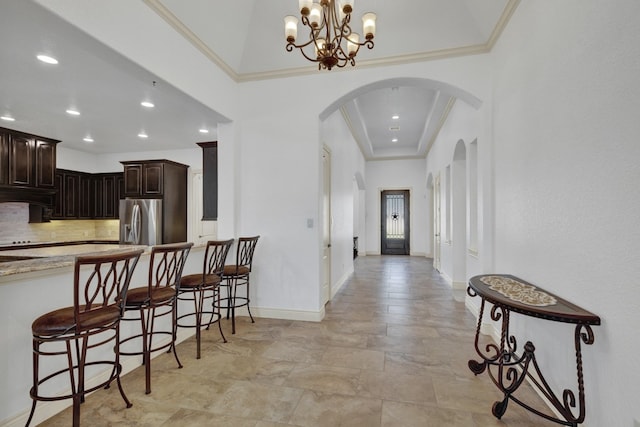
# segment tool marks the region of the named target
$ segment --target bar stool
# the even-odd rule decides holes
[[[74,297],[73,306],[52,311],[37,318],[32,324],[33,346],[33,385],[29,392],[33,402],[26,425],[31,424],[37,401],[54,401],[73,398],[73,427],[80,425],[80,406],[86,394],[103,387],[107,389],[115,378],[122,397],[128,408],[132,406],[125,394],[120,381],[121,369],[119,347],[120,321],[123,315],[127,292],[132,274],[143,249],[104,255],[79,256],[75,258],[74,273]],[[40,356],[66,356],[67,366],[40,379]],[[101,383],[90,388],[85,388],[85,368],[90,366],[95,367],[106,366],[111,370],[110,377]],[[42,390],[43,383],[56,378],[63,374],[69,374],[71,391],[66,395],[49,394],[47,390]],[[94,360],[86,355],[89,349],[93,355],[95,349],[109,343],[113,344],[113,360]],[[54,348],[56,343],[65,350]]]
[[[231,311],[232,327],[232,334],[235,334],[235,309],[241,307],[246,306],[252,323],[255,323],[251,313],[249,304],[250,302],[249,293],[250,275],[252,267],[252,262],[255,248],[260,235],[252,237],[239,237],[236,252],[236,263],[232,265],[225,265],[223,272],[224,281],[220,285],[227,288],[227,297],[221,300],[227,302],[227,320]],[[245,290],[246,294],[243,296],[237,296],[237,288],[240,286],[246,286]]]
[[[193,274],[182,276],[178,290],[178,300],[192,301],[194,305],[193,312],[182,314],[177,317],[177,327],[196,328],[197,354],[197,359],[201,358],[201,329],[204,324],[203,317],[210,314],[210,318],[206,325],[207,331],[211,324],[217,322],[222,340],[227,342],[222,330],[220,322],[221,316],[219,307],[220,295],[219,285],[222,280],[225,261],[230,248],[233,243],[233,239],[222,241],[207,241],[202,273]],[[212,309],[205,312],[204,305],[205,299],[212,299]],[[187,323],[188,318],[195,318],[193,322]]]
[[[151,393],[150,368],[152,353],[163,349],[172,350],[179,368],[183,368],[176,351],[176,322],[177,312],[176,308],[177,290],[185,263],[193,243],[178,243],[153,246],[151,250],[147,286],[130,289],[126,300],[124,321],[140,321],[141,327],[141,332],[122,340],[120,344],[125,344],[133,340],[142,339],[142,350],[120,350],[120,355],[142,355],[145,368],[145,394]],[[171,315],[170,323],[166,329],[161,329],[164,325],[156,320]],[[125,312],[133,312],[138,311],[138,317],[127,317]],[[154,343],[154,337],[158,339],[169,336],[169,342],[162,341]]]

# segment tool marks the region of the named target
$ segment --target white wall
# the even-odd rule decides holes
[[[323,122],[321,129],[322,140],[331,151],[331,204],[332,208],[331,229],[331,250],[332,254],[331,267],[332,272],[331,283],[332,287],[341,285],[353,270],[353,237],[357,235],[358,230],[354,230],[354,224],[358,223],[356,216],[358,212],[355,205],[360,203],[359,191],[355,182],[355,174],[359,173],[364,176],[364,158],[352,136],[340,112],[336,111]]]
[[[491,237],[490,228],[485,223],[486,214],[492,210],[491,185],[492,185],[490,163],[482,163],[490,157],[492,145],[489,136],[488,124],[483,120],[486,110],[491,110],[487,100],[483,99],[483,105],[478,109],[460,101],[456,102],[450,113],[447,121],[443,127],[427,158],[427,174],[434,178],[439,174],[441,181],[441,203],[442,209],[440,234],[442,238],[441,251],[441,273],[451,282],[455,282],[460,286],[472,276],[490,270],[492,254],[490,241]],[[452,221],[453,215],[445,210],[446,185],[446,166],[454,167],[454,152],[457,144],[464,144],[467,155],[465,162],[469,161],[469,145],[476,140],[478,155],[478,182],[472,183],[467,179],[466,193],[458,196],[468,196],[468,190],[472,184],[478,188],[477,233],[477,253],[471,255],[468,251],[468,236],[470,230],[465,229],[461,236],[455,228],[456,224],[451,224],[451,233],[459,236],[448,243],[445,229],[447,220]],[[463,215],[468,217],[457,220],[457,225],[468,223],[469,210],[468,205]],[[489,73],[477,66],[476,72],[484,74],[488,81]],[[454,262],[454,253],[462,253],[467,255]],[[463,206],[468,204],[468,197],[462,201]],[[429,213],[434,208],[429,204]],[[470,170],[468,163],[464,169]],[[454,263],[458,268],[454,272]]]
[[[587,406],[586,426],[633,426],[633,418],[640,419],[640,375],[637,360],[640,349],[637,327],[640,322],[637,286],[640,233],[637,216],[640,211],[639,166],[640,34],[637,21],[640,14],[640,1],[583,1],[522,1],[492,54],[494,66],[495,223],[496,271],[513,273],[602,317],[602,325],[594,327],[595,343],[583,350]],[[576,390],[575,363],[572,329],[537,320],[521,320],[514,316],[515,332],[533,340],[543,370],[554,385],[563,384]]]
[[[380,217],[381,190],[406,189],[410,191],[410,255],[425,256],[430,251],[427,247],[427,236],[429,232],[429,222],[430,214],[428,207],[426,180],[426,169],[424,160],[418,159],[414,160],[401,160],[371,161],[366,163],[366,210],[367,214],[366,229],[366,254],[381,254]]]

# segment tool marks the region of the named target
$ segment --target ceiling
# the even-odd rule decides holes
[[[103,153],[162,150],[192,147],[194,142],[217,139],[216,125],[230,120],[157,78],[152,71],[142,68],[31,0],[0,1],[0,39],[14,42],[0,44],[0,115],[16,118],[13,122],[0,121],[1,126],[62,140],[66,147],[98,154]],[[283,16],[298,13],[297,0],[141,0],[147,5],[150,14],[156,14],[237,82],[324,72],[353,72],[352,68],[320,72],[297,52],[287,52],[285,48]],[[358,0],[354,6],[354,31],[361,32],[360,15],[371,10],[378,16],[374,49],[362,49],[358,55],[356,69],[486,52],[490,50],[519,0]],[[399,81],[391,85],[379,85],[345,99],[339,108],[367,159],[400,158],[424,158],[457,95],[440,87],[416,86],[409,82]],[[34,56],[44,51],[50,52],[61,60],[57,66],[41,63]],[[140,102],[149,99],[155,104],[154,108],[141,107]],[[80,116],[70,116],[65,111],[70,108],[78,109]],[[299,23],[298,40],[302,42],[305,33]],[[145,140],[137,137],[142,131],[149,135]],[[94,139],[92,143],[82,142],[87,135]]]

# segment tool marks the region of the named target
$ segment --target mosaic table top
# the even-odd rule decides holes
[[[492,304],[501,306],[505,309],[527,315],[561,322],[600,325],[600,317],[552,293],[515,276],[506,274],[487,274],[472,277],[469,281],[469,295],[474,296],[478,295]]]

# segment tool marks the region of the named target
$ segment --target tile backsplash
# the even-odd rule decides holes
[[[25,203],[0,203],[0,244],[10,244],[14,241],[48,242],[59,241],[94,240],[119,240],[119,220],[53,220],[48,223],[29,223],[29,206]]]

